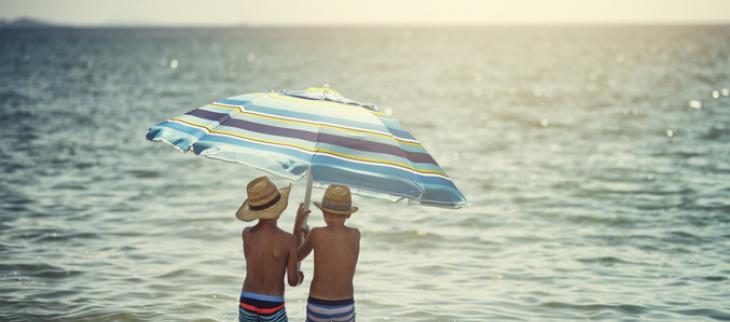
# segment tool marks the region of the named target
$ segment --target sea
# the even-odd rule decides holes
[[[348,98],[373,103],[392,114],[426,147],[468,199],[468,205],[457,210],[428,207],[357,195],[353,203],[361,209],[347,222],[362,232],[360,257],[354,282],[358,321],[730,321],[730,26],[717,25],[633,26],[349,27],[91,28],[0,29],[0,321],[235,321],[245,269],[240,231],[251,224],[235,220],[234,213],[245,198],[245,184],[263,173],[243,166],[199,157],[144,138],[148,127],[215,100],[245,93],[328,85]],[[287,313],[292,321],[304,321],[312,258],[303,261],[304,286],[286,288]],[[296,206],[303,199],[305,182],[295,182],[289,206],[278,223],[284,229],[291,230]],[[320,212],[313,212],[309,226],[324,225]],[[320,199],[324,190],[315,189],[313,199]]]

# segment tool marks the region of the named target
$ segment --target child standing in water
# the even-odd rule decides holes
[[[255,226],[245,228],[242,232],[244,255],[246,262],[246,275],[240,296],[239,311],[239,321],[271,321],[275,322],[288,321],[284,303],[284,275],[286,274],[290,286],[299,285],[303,280],[303,274],[299,269],[297,258],[297,249],[298,243],[295,236],[278,228],[277,221],[282,212],[286,209],[291,186],[277,189],[266,176],[252,180],[247,186],[247,193],[248,197],[236,213],[236,217],[241,220],[247,222],[259,220]]]
[[[332,185],[327,188],[321,203],[313,202],[323,213],[326,226],[312,229],[307,235],[306,229],[302,229],[308,213],[300,206],[295,223],[294,231],[297,236],[297,240],[301,240],[299,235],[305,232],[306,236],[298,251],[298,261],[303,260],[314,249],[314,276],[311,283],[307,305],[307,322],[340,321],[355,321],[355,309],[353,297],[353,279],[359,254],[360,233],[357,229],[345,226],[345,221],[359,209],[351,206],[351,195],[348,187],[341,185]]]

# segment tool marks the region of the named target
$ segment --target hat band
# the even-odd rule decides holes
[[[270,201],[264,204],[260,205],[252,205],[250,203],[248,209],[256,211],[266,209],[274,205],[281,199],[281,195],[277,192],[277,194],[275,198],[274,198]]]
[[[324,200],[322,203],[322,207],[325,208],[332,210],[339,211],[350,211],[351,209],[351,205],[337,205],[333,204],[327,200]]]

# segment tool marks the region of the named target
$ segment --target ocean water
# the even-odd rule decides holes
[[[359,321],[730,321],[730,26],[643,27],[347,28],[99,29],[0,30],[0,321],[132,321],[235,320],[244,270],[240,232],[246,225],[232,216],[244,198],[246,183],[261,173],[237,165],[201,158],[144,140],[147,127],[214,100],[248,92],[329,84],[345,96],[389,109],[429,150],[470,200],[460,211],[421,207],[356,196],[360,210],[349,222],[362,231],[361,253],[355,283],[357,313]],[[304,261],[305,286],[286,290],[290,320],[302,322],[312,262]],[[289,206],[279,225],[291,229],[295,207]],[[303,199],[304,182],[295,183],[291,205]],[[313,227],[324,223],[316,211],[309,222]]]

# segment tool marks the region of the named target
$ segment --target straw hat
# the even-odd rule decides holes
[[[351,194],[349,188],[343,185],[336,185],[332,184],[327,188],[321,202],[314,202],[315,206],[330,213],[340,215],[348,215],[356,212],[360,209],[351,206]]]
[[[266,176],[262,176],[251,181],[247,186],[247,193],[248,197],[241,206],[236,213],[236,217],[241,220],[247,222],[259,219],[273,219],[278,218],[288,205],[288,201],[291,185],[277,190],[275,186]]]

